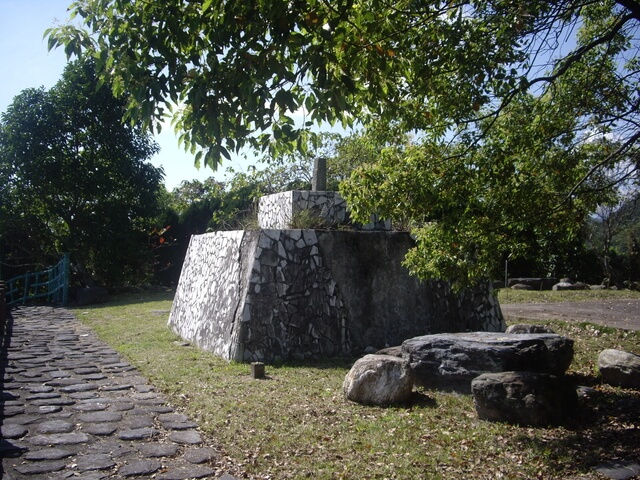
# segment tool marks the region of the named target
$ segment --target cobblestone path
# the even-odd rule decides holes
[[[111,478],[152,478],[159,480],[202,478],[231,480],[235,478],[222,470],[221,454],[205,445],[195,423],[184,415],[173,411],[162,396],[137,371],[65,309],[46,307],[26,307],[13,310],[11,318],[4,327],[0,348],[0,372],[2,376],[0,397],[1,417],[0,455],[2,459],[0,479],[55,479],[78,478],[89,480]]]

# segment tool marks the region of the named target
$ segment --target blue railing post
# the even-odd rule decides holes
[[[69,284],[70,257],[69,253],[66,253],[63,258],[63,270],[62,274],[63,280],[62,278],[63,284],[62,305],[65,306],[68,304]]]

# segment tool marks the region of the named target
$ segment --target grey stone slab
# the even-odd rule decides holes
[[[48,374],[53,378],[68,378],[72,376],[73,375],[69,372],[65,371],[52,371]]]
[[[101,396],[100,397],[94,396],[96,397],[89,398],[82,400],[81,404],[86,404],[99,403],[109,405],[115,401],[113,398]]]
[[[99,453],[104,454],[108,454],[112,456],[112,458],[119,458],[136,452],[136,450],[130,446],[122,442],[112,439],[102,439],[87,446],[86,453],[97,454]]]
[[[1,410],[1,415],[4,417],[9,417],[25,413],[25,408],[22,406],[3,406]]]
[[[175,413],[171,413],[169,414],[164,414],[158,415],[158,420],[163,423],[166,422],[185,422],[189,420],[188,416],[183,414]]]
[[[134,389],[138,392],[143,393],[147,393],[151,392],[155,390],[155,387],[151,385],[145,384],[136,384],[135,386],[134,384]]]
[[[97,396],[96,391],[89,391],[85,392],[81,392],[73,393],[69,394],[69,397],[74,399],[77,400],[85,400],[89,399],[94,398]]]
[[[111,405],[110,409],[114,411],[128,411],[133,410],[135,406],[133,403],[125,402],[116,402]]]
[[[38,445],[42,446],[47,445],[71,445],[83,443],[87,443],[90,439],[85,433],[63,433],[61,434],[39,435],[29,438],[29,442],[34,445]]]
[[[72,408],[77,411],[84,412],[96,412],[106,410],[109,405],[104,403],[83,403],[73,406]]]
[[[35,432],[41,434],[47,434],[68,433],[72,432],[75,428],[74,424],[61,420],[53,420],[49,421],[45,421],[35,426]]]
[[[122,440],[140,440],[150,438],[155,436],[159,434],[159,432],[152,428],[141,428],[137,429],[129,429],[123,430],[118,433],[118,437]]]
[[[185,451],[183,458],[190,463],[195,464],[200,464],[208,462],[219,458],[219,454],[214,450],[210,448],[193,448]]]
[[[49,393],[54,391],[54,388],[51,386],[42,385],[40,386],[31,387],[28,389],[30,393]]]
[[[59,398],[55,398],[35,400],[30,401],[29,404],[35,406],[66,406],[75,404],[76,402],[75,400],[68,398],[61,397]]]
[[[146,409],[151,412],[158,413],[170,413],[174,411],[174,409],[170,407],[163,405],[148,405],[150,406],[146,406]]]
[[[150,427],[154,426],[154,418],[149,415],[137,415],[128,419],[126,423],[129,429],[138,429]]]
[[[86,455],[80,455],[76,458],[76,462],[78,471],[82,472],[96,470],[104,470],[112,468],[116,466],[116,464],[109,454],[90,454]]]
[[[179,444],[185,444],[194,445],[202,443],[202,437],[197,431],[191,430],[186,431],[175,431],[169,434],[168,438],[172,441]]]
[[[92,374],[101,373],[101,371],[98,367],[94,366],[90,366],[86,367],[83,367],[75,369],[74,368],[74,373],[78,375],[85,375]]]
[[[82,377],[83,380],[96,381],[103,380],[107,378],[104,374],[100,373],[92,373],[90,374],[83,374]]]
[[[158,480],[176,480],[199,479],[214,475],[215,471],[211,468],[203,466],[198,466],[194,465],[192,466],[188,466],[175,468],[160,474],[155,477]]]
[[[158,400],[162,402],[166,401],[165,397],[162,395],[158,393],[151,391],[153,392],[139,393],[135,393],[131,396],[136,400]]]
[[[44,384],[47,386],[59,387],[63,387],[78,384],[80,380],[81,379],[75,378],[70,378],[61,378],[48,381]]]
[[[29,401],[34,400],[45,399],[49,399],[60,398],[61,394],[54,392],[46,392],[42,393],[38,393],[30,395],[25,397],[25,400]]]
[[[45,406],[41,406],[37,407],[36,411],[39,413],[46,414],[50,414],[59,412],[62,410],[62,406],[58,405],[43,405]]]
[[[80,384],[70,385],[60,388],[60,391],[65,393],[88,392],[86,391],[98,390],[99,386],[97,384],[87,383],[78,383]]]
[[[5,424],[0,427],[0,433],[3,439],[17,439],[22,437],[28,433],[28,428],[23,425],[17,424]]]
[[[139,444],[138,449],[143,456],[148,457],[169,457],[173,456],[177,453],[178,449],[178,445],[171,443],[162,443],[151,442],[147,443]]]
[[[117,422],[122,420],[122,414],[118,412],[102,411],[94,412],[85,413],[78,415],[78,420],[81,422],[93,423],[112,422]]]
[[[160,462],[156,460],[141,460],[130,462],[123,466],[118,470],[118,474],[124,477],[137,476],[150,475],[154,473],[159,470],[162,466]]]
[[[105,471],[85,471],[84,473],[83,471],[81,477],[75,477],[75,474],[74,477],[76,478],[80,478],[83,480],[103,480],[109,478],[114,478],[108,473],[103,472]],[[66,478],[74,478],[70,476]]]
[[[225,473],[219,477],[218,478],[217,480],[236,480],[236,478],[231,475],[227,473]]]
[[[156,408],[166,408],[165,403],[166,401],[162,399],[158,398],[151,398],[153,399],[135,400],[136,404],[140,405],[141,406],[150,406]]]
[[[130,366],[130,364],[125,362],[118,362],[120,361],[112,363],[109,364],[105,362],[103,365],[103,369],[110,369],[128,367]]]
[[[35,450],[30,451],[25,454],[24,457],[27,460],[39,461],[48,460],[59,460],[71,456],[75,454],[75,452],[70,450],[52,447],[50,448],[46,448]]]
[[[21,414],[23,415],[18,415],[2,419],[4,425],[12,424],[27,425],[38,422],[42,420],[42,415],[29,415]]]
[[[198,427],[197,423],[190,421],[185,422],[162,422],[163,427],[169,430],[188,430],[193,429]]]
[[[17,465],[14,468],[15,470],[24,475],[29,475],[46,474],[56,472],[61,470],[65,468],[67,462],[60,460],[54,461],[47,461],[31,462],[23,464]]]
[[[116,424],[110,423],[98,423],[94,424],[90,424],[82,427],[82,431],[89,434],[101,436],[107,436],[111,435],[116,432],[117,428]]]
[[[104,385],[99,388],[101,389],[99,390],[108,392],[113,391],[121,391],[130,390],[134,387],[130,384],[111,384],[109,385]]]

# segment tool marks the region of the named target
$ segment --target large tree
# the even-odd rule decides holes
[[[155,124],[173,104],[180,106],[174,119],[185,143],[198,151],[195,159],[215,168],[223,157],[248,145],[278,153],[290,147],[305,148],[307,130],[314,122],[391,126],[401,132],[418,131],[418,138],[428,138],[430,162],[424,162],[416,176],[394,186],[409,196],[417,178],[435,183],[419,187],[434,190],[432,198],[440,198],[437,191],[443,183],[432,177],[433,163],[454,163],[443,174],[459,169],[454,187],[464,186],[456,201],[469,205],[464,218],[494,202],[502,202],[504,209],[494,205],[490,219],[498,224],[496,230],[479,221],[455,222],[461,207],[439,210],[437,217],[426,215],[419,205],[409,201],[406,211],[413,212],[424,250],[454,260],[414,266],[422,276],[448,274],[464,280],[488,270],[488,254],[478,255],[479,249],[501,241],[501,250],[517,252],[526,225],[539,231],[536,241],[577,214],[566,205],[577,205],[579,214],[591,204],[593,192],[606,186],[597,180],[605,170],[622,162],[637,164],[639,106],[638,29],[640,3],[632,0],[488,1],[340,0],[258,0],[148,1],[81,0],[71,5],[72,13],[82,18],[81,28],[68,25],[49,30],[50,47],[63,43],[68,53],[92,52],[104,77],[112,79],[116,92],[129,94],[128,115]],[[516,156],[536,163],[552,161],[541,173],[550,180],[546,184],[528,177],[530,188],[526,195],[546,202],[523,202],[504,193],[490,199],[481,189],[488,185],[482,177],[496,171],[506,179]],[[365,215],[390,203],[379,188],[373,196],[359,183],[350,198],[355,210]],[[502,242],[506,227],[518,223],[514,242]],[[437,237],[424,232],[448,232],[437,248],[427,243]],[[535,223],[549,216],[557,220],[540,229]],[[506,180],[494,189],[506,191],[514,183]],[[504,126],[516,116],[523,128]],[[521,180],[529,164],[516,165]],[[540,154],[553,144],[553,159]],[[296,113],[305,115],[302,123],[293,122]],[[595,153],[589,145],[608,145]],[[539,129],[543,117],[548,126]]]
[[[145,271],[143,250],[146,246],[145,228],[157,209],[157,195],[163,176],[162,171],[146,162],[157,150],[157,145],[139,126],[123,123],[124,101],[114,97],[108,87],[99,85],[92,61],[70,63],[66,68],[60,81],[48,91],[43,88],[25,90],[17,96],[0,119],[0,182],[4,209],[7,214],[1,235],[6,256],[28,248],[27,255],[35,259],[45,253],[55,256],[68,251],[84,282],[121,283]],[[30,245],[25,239],[35,239]]]

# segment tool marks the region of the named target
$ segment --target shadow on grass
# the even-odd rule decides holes
[[[171,289],[159,291],[143,291],[135,293],[123,293],[110,296],[106,302],[97,304],[87,305],[79,305],[72,303],[67,307],[71,310],[80,310],[84,309],[97,310],[119,306],[134,305],[162,301],[173,301],[175,294],[175,290]]]
[[[605,387],[605,390],[594,390],[581,400],[581,406],[575,417],[567,420],[564,426],[566,430],[561,433],[554,429],[547,429],[543,435],[530,436],[525,433],[517,436],[517,441],[534,452],[546,461],[554,471],[560,471],[564,468],[577,466],[586,471],[598,466],[612,462],[638,461],[640,455],[640,392],[616,389]]]

